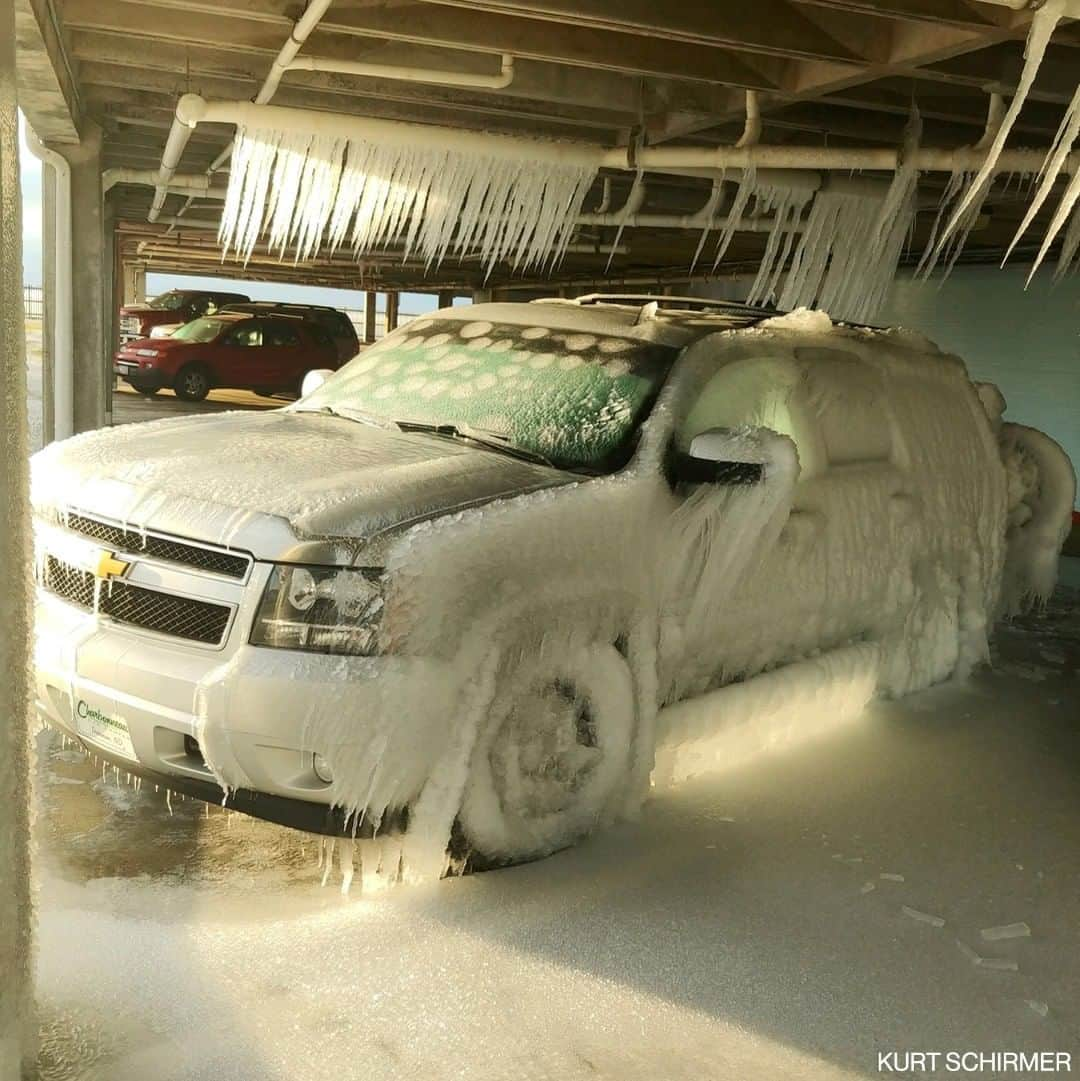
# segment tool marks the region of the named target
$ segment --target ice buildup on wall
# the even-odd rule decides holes
[[[247,260],[264,230],[271,250],[305,259],[347,244],[357,256],[391,247],[401,250],[402,258],[421,257],[428,265],[439,263],[447,253],[478,254],[486,270],[503,259],[516,269],[547,268],[559,262],[596,171],[593,166],[561,163],[549,144],[538,142],[536,157],[488,155],[435,145],[405,146],[330,135],[294,133],[238,127],[219,237],[224,248]]]

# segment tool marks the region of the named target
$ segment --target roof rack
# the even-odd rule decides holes
[[[655,302],[660,309],[668,308],[682,311],[694,310],[706,313],[714,309],[717,313],[730,312],[741,312],[761,317],[776,313],[778,309],[750,305],[743,302],[704,298],[646,294],[592,293],[565,302],[581,305],[612,304],[640,307]]]

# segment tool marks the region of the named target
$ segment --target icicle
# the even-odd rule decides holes
[[[269,247],[281,255],[290,247],[298,260],[314,257],[324,245],[335,252],[349,232],[356,257],[401,243],[403,259],[417,254],[429,265],[437,265],[447,253],[478,252],[488,274],[499,260],[521,269],[555,264],[561,259],[597,166],[560,163],[547,144],[538,142],[536,157],[514,158],[433,147],[406,147],[336,137],[238,128],[219,236],[224,251],[248,260],[262,231],[267,230]]]
[[[170,818],[173,814],[173,811],[171,799],[171,789],[166,788],[166,804]]]
[[[342,881],[341,892],[343,896],[348,896],[354,877],[354,865],[353,861],[355,845],[355,841],[351,838],[343,838],[340,842],[339,862],[342,872]]]
[[[321,882],[322,887],[326,886],[333,867],[333,857],[337,842],[336,838],[327,838],[326,857],[324,871]]]
[[[728,213],[725,225],[719,236],[711,269],[716,270],[737,230],[741,224],[743,212],[756,184],[756,169],[752,166],[742,171],[738,188]]]
[[[1064,166],[1075,142],[1080,133],[1080,85],[1078,85],[1057,132],[1056,138],[1040,170],[1040,183],[1029,208],[1005,254],[1004,263],[1048,197]],[[1028,285],[1044,259],[1052,243],[1068,219],[1080,195],[1080,172],[1073,175],[1061,199],[1027,279]]]
[[[939,241],[940,246],[960,227],[963,216],[972,202],[985,192],[995,171],[995,166],[1037,74],[1051,36],[1066,9],[1067,0],[1046,0],[1043,6],[1034,12],[1024,51],[1024,64],[1016,90],[1008,109],[987,150],[987,156],[960,199]]]

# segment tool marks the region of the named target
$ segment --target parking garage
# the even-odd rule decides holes
[[[0,942],[0,1070],[12,1078],[785,1077],[947,1076],[953,1051],[987,1077],[1077,1070],[1080,547],[1064,461],[1080,462],[1078,8],[1072,0],[769,0],[749,6],[572,0],[248,1],[16,0],[0,14],[4,566],[20,568],[4,597]],[[398,569],[434,538],[438,561],[405,575],[406,614],[445,600],[471,688],[499,678],[504,632],[471,620],[462,581],[530,614],[520,654],[557,658],[562,611],[615,612],[614,599],[580,593],[615,565],[629,567],[637,599],[721,565],[739,581],[766,581],[773,476],[787,476],[786,438],[811,493],[786,519],[802,556],[706,640],[728,666],[720,676],[664,679],[663,657],[691,633],[604,625],[605,641],[560,668],[537,717],[573,698],[581,791],[596,785],[606,720],[588,712],[650,648],[661,658],[648,694],[672,748],[636,737],[619,812],[583,814],[600,827],[509,848],[505,790],[498,844],[457,733],[484,732],[500,693],[473,717],[443,682],[385,676],[379,769],[302,744],[304,771],[282,766],[296,789],[344,794],[297,820],[241,758],[255,720],[221,735],[210,713],[223,698],[298,713],[346,673],[328,717],[307,713],[305,740],[363,721],[356,683],[372,659],[337,641],[324,679],[314,626],[291,638],[305,604],[393,610],[337,508],[356,504],[402,541],[384,565]],[[807,383],[824,435],[816,453],[793,410],[755,414],[756,434],[723,443],[724,513],[766,523],[758,539],[720,528],[641,571],[662,502],[635,517],[589,493],[640,468],[617,444],[620,421],[655,407],[649,367],[705,338],[745,335],[815,368]],[[143,305],[157,281],[277,303],[350,296],[358,357],[335,378],[330,359],[185,401],[173,377],[152,397],[125,380],[123,307]],[[888,675],[850,583],[881,565],[927,507],[952,507],[901,585],[920,594]],[[884,387],[936,346],[963,359],[979,435],[1006,463],[975,469],[967,405],[895,390],[886,424],[853,360],[869,346]],[[214,666],[169,645],[146,600],[173,589],[191,627],[210,617],[190,562],[213,557],[214,590],[222,649],[248,618],[252,637]],[[509,440],[493,387],[562,403],[585,372],[617,406],[594,421],[570,408]],[[86,611],[43,645],[40,591],[61,593],[41,529],[106,559],[63,585]],[[830,534],[812,492],[887,473],[907,477],[869,517]],[[400,736],[443,751],[436,782],[379,805],[383,833],[356,809],[411,768]],[[136,699],[168,700],[148,764],[126,732]],[[20,208],[17,110],[41,178],[40,220]],[[130,678],[102,708],[73,694],[80,665]],[[25,309],[20,250],[40,231],[42,310]],[[30,516],[29,457],[67,477],[44,523],[40,478]],[[64,726],[40,674],[49,651],[71,668]],[[484,769],[523,776],[531,750],[493,740]],[[292,533],[264,563],[257,518],[239,492]],[[767,650],[767,610],[791,601],[788,654]],[[526,492],[535,524],[490,544],[484,530],[514,527],[512,492]],[[108,654],[109,629],[125,621],[159,637]],[[680,500],[705,475],[656,457]],[[993,501],[1026,560],[1018,564],[989,525]],[[569,568],[530,579],[512,569],[518,543],[536,568]],[[359,427],[334,386],[369,394]],[[478,531],[446,540],[435,507]],[[186,320],[270,319],[288,312],[218,315],[217,305]],[[389,437],[380,407],[415,407]],[[296,376],[318,368],[307,418]],[[1016,586],[1024,605],[970,601]],[[457,410],[450,425],[430,403],[457,393]],[[90,498],[114,500],[103,520],[81,514]],[[485,473],[465,487],[466,462],[495,461]],[[723,432],[748,424],[725,404]],[[756,383],[723,384],[730,403]],[[551,587],[547,608],[519,602]]]

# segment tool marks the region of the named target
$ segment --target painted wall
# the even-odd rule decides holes
[[[1008,403],[1006,418],[1044,430],[1062,445],[1080,473],[1080,277],[1074,275],[1052,287],[1050,272],[1041,272],[1025,291],[1026,268],[1000,270],[994,266],[957,268],[947,280],[917,281],[905,274],[894,284],[885,307],[874,320],[882,324],[900,324],[923,332],[942,347],[963,357],[973,378],[998,384]]]

